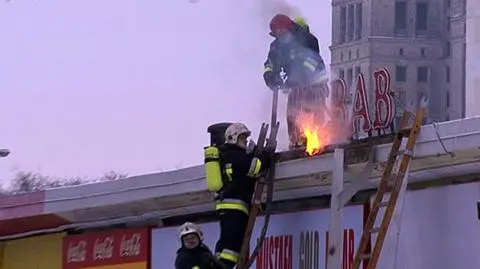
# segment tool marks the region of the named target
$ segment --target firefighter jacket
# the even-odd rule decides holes
[[[261,156],[256,156],[252,153],[248,153],[245,149],[236,145],[228,144],[223,144],[220,149],[222,153],[222,161],[227,183],[220,192],[219,199],[217,199],[216,210],[240,210],[248,215],[253,194],[255,187],[255,181],[263,170],[267,168],[268,164],[268,155],[266,152],[261,154]]]
[[[208,247],[202,244],[196,248],[190,249],[182,247],[177,250],[177,256],[175,262],[175,268],[178,269],[219,269],[223,268],[215,258],[211,252]]]
[[[264,63],[265,73],[270,72],[279,78],[281,71],[285,72],[287,78],[285,82],[287,87],[292,88],[307,86],[318,80],[325,80],[326,74],[326,70],[324,62],[319,53],[318,41],[314,35],[299,26],[298,26],[290,33],[290,37],[285,40],[276,39],[270,44],[270,48],[266,62]],[[282,81],[269,76],[263,76],[275,81]],[[266,81],[268,85],[272,83]]]

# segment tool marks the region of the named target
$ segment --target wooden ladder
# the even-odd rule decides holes
[[[353,269],[360,269],[360,265],[362,261],[369,263],[367,269],[375,269],[378,263],[380,255],[387,233],[388,229],[393,217],[396,206],[408,167],[413,154],[413,150],[423,122],[426,111],[425,108],[420,108],[417,112],[412,127],[408,128],[410,112],[404,112],[399,129],[394,139],[388,160],[382,175],[372,207],[367,219],[358,248],[353,261]],[[371,254],[364,254],[371,239],[371,234],[378,234]],[[380,227],[374,227],[376,219],[382,207],[386,207]],[[397,174],[391,174],[397,160],[397,157],[402,155]],[[399,151],[404,137],[409,137],[404,151]],[[390,191],[390,198],[384,201],[384,194]],[[389,184],[394,177],[393,187]]]

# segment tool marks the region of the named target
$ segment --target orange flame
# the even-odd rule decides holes
[[[299,122],[302,132],[305,137],[306,141],[306,147],[305,151],[311,156],[321,153],[325,146],[328,145],[330,136],[328,128],[319,124],[315,122],[315,118],[314,114],[310,113],[304,113],[298,118]]]

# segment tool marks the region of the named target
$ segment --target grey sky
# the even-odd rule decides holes
[[[18,170],[38,171],[48,175],[69,176],[97,176],[111,169],[137,174],[173,169],[178,166],[189,166],[202,162],[202,147],[208,143],[207,126],[215,121],[244,121],[256,132],[262,120],[267,120],[270,113],[270,92],[264,85],[262,77],[263,65],[271,38],[268,34],[268,22],[274,11],[302,12],[320,41],[321,49],[326,62],[330,62],[329,55],[331,6],[328,0],[294,0],[298,10],[287,10],[286,4],[272,0],[198,0],[194,5],[187,0],[143,1],[125,0],[70,0],[14,0],[0,3],[0,147],[9,147],[13,154],[0,161],[0,178],[5,180]],[[280,137],[286,142],[286,133]]]

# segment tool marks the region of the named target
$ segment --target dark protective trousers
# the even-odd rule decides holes
[[[304,143],[304,139],[300,124],[299,123],[299,116],[305,113],[313,114],[315,123],[321,125],[325,124],[325,114],[326,104],[325,102],[329,92],[327,82],[295,89],[292,89],[288,96],[287,107],[287,125],[290,144],[290,148]]]
[[[222,210],[217,212],[220,224],[220,237],[216,244],[215,251],[221,262],[222,262],[229,268],[234,268],[238,260],[239,255],[241,250],[248,221],[248,215],[241,211],[237,210]]]

